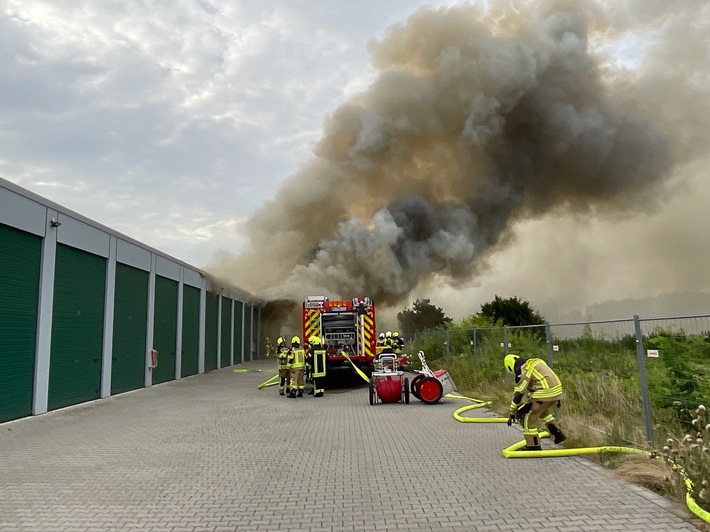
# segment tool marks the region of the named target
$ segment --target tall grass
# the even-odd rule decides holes
[[[635,339],[626,337],[615,341],[596,339],[586,332],[581,338],[557,341],[558,350],[553,358],[554,368],[563,383],[565,396],[557,416],[569,439],[564,445],[571,447],[585,447],[605,445],[635,445],[658,451],[665,446],[669,454],[680,460],[693,484],[698,505],[710,511],[710,420],[705,408],[689,410],[683,406],[710,394],[710,382],[705,376],[710,365],[710,342],[705,338],[673,336],[666,331],[657,332],[649,345],[665,347],[664,356],[648,363],[648,376],[655,441],[649,444],[646,439]],[[448,369],[460,393],[492,402],[490,408],[504,416],[507,412],[513,388],[512,378],[503,369],[504,347],[501,327],[477,330],[474,346],[470,330],[432,331],[408,343],[408,352],[424,351],[431,369]],[[678,475],[669,474],[668,466],[652,464],[629,455],[621,455],[606,460],[607,465],[617,468],[624,476],[662,493],[681,496],[685,493]],[[536,357],[547,359],[546,345],[538,333],[508,330],[506,336],[513,352],[527,358]]]
[[[663,449],[664,455],[669,458],[672,462],[681,466],[684,472],[692,482],[692,494],[700,506],[706,509],[710,507],[710,416],[704,405],[699,405],[695,410],[690,412],[692,420],[690,430],[681,437],[669,437]],[[679,489],[680,481],[676,479],[677,488]]]

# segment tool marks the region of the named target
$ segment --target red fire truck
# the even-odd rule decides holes
[[[321,338],[327,353],[327,369],[353,369],[350,363],[341,351],[346,352],[351,361],[363,371],[370,374],[372,361],[376,353],[375,304],[369,297],[357,297],[345,300],[331,300],[325,296],[308,296],[303,303],[303,342],[307,341],[309,337],[315,335]]]

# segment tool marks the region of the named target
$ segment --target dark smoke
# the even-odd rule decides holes
[[[470,5],[416,11],[406,22],[389,28],[383,38],[369,43],[373,63],[380,73],[370,87],[328,116],[312,162],[296,173],[248,223],[249,244],[241,256],[214,264],[211,269],[264,298],[300,298],[321,293],[336,296],[369,295],[379,302],[392,305],[404,301],[416,286],[437,273],[455,282],[468,280],[485,269],[487,257],[510,242],[514,221],[559,212],[601,216],[652,209],[666,192],[665,185],[677,165],[697,156],[707,145],[707,46],[700,46],[708,31],[697,20],[708,20],[706,5],[692,0],[601,4],[591,1],[493,2],[489,9]],[[653,35],[643,65],[633,72],[611,65],[595,45],[629,34]],[[697,58],[683,55],[689,48]]]

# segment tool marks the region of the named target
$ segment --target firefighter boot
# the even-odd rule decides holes
[[[296,398],[296,390],[294,389],[290,389],[290,391],[287,397],[290,398]]]
[[[563,432],[554,422],[552,422],[545,425],[553,439],[554,443],[557,444],[561,443],[567,439],[566,435]]]
[[[525,437],[527,445],[520,448],[519,451],[540,451],[543,449],[540,445],[539,439],[537,435],[532,436],[527,436]]]
[[[303,391],[304,390],[300,389],[298,391],[297,397],[303,397]]]

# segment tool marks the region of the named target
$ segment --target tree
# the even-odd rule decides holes
[[[540,314],[531,307],[529,302],[520,300],[516,297],[505,299],[496,295],[493,301],[481,305],[481,310],[480,314],[486,318],[492,323],[498,323],[509,326],[538,325],[544,324],[545,320]]]
[[[401,331],[411,334],[421,332],[428,329],[432,329],[451,322],[451,318],[445,316],[443,309],[432,304],[429,299],[418,299],[413,302],[412,309],[407,308],[397,314],[398,323]]]

